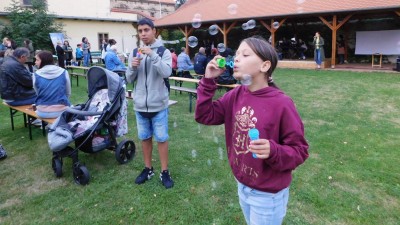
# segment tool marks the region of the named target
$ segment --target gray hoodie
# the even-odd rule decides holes
[[[136,81],[134,92],[134,110],[140,112],[158,112],[168,108],[169,92],[164,82],[164,78],[168,78],[171,74],[172,70],[171,66],[172,62],[171,54],[168,49],[165,50],[161,58],[157,53],[158,46],[162,46],[161,40],[156,40],[154,43],[148,46],[154,51],[151,54],[142,56],[143,58],[140,63],[139,67],[132,67],[131,63],[134,56],[130,53],[128,63],[128,68],[126,74],[128,82],[132,82]]]
[[[67,81],[66,88],[66,94],[68,98],[70,97],[71,93],[71,87],[70,80],[68,72],[64,69],[55,65],[47,65],[42,68],[36,71],[35,73],[40,76],[47,79],[54,79],[60,76],[65,70],[66,83]],[[33,87],[37,93],[37,88],[35,84],[35,76],[32,76],[33,84],[34,84]]]

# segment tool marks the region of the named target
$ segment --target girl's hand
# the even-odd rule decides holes
[[[249,147],[250,152],[254,153],[254,154],[258,157],[256,158],[265,159],[269,158],[270,152],[270,143],[268,140],[264,139],[260,139],[252,141],[251,140]]]
[[[219,58],[224,58],[221,56],[217,55],[208,63],[206,68],[205,75],[206,78],[216,78],[221,75],[224,71],[224,69],[219,68],[216,60]]]

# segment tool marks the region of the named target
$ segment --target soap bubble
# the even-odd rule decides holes
[[[193,18],[192,23],[192,27],[195,28],[199,28],[200,27],[202,22],[200,18]]]
[[[247,23],[243,23],[242,26],[243,31],[244,30],[248,30],[249,28],[248,29],[248,24]]]
[[[256,24],[256,21],[252,19],[253,20],[249,20],[247,23],[248,27],[248,29],[252,29],[255,28]]]
[[[230,4],[228,7],[228,13],[232,15],[236,14],[237,12],[237,8],[238,8],[237,4]]]
[[[274,29],[278,29],[279,27],[279,22],[275,21],[277,22],[274,22],[272,26],[273,26]]]
[[[198,45],[198,41],[197,37],[193,36],[190,36],[188,39],[188,43],[189,47],[193,48],[197,46]]]
[[[297,9],[297,13],[303,13],[304,11],[303,7],[298,7]]]
[[[297,4],[303,4],[305,1],[306,0],[297,0]]]
[[[208,30],[209,34],[212,35],[216,35],[218,32],[218,27],[215,23],[214,25],[211,25]]]
[[[227,47],[223,44],[225,43],[219,43],[217,46],[217,47],[218,52],[222,53],[220,52],[225,52],[226,48]]]
[[[194,18],[202,19],[200,18],[202,17],[201,14],[197,13],[194,15]]]
[[[251,84],[252,82],[252,78],[250,74],[244,74],[241,79],[240,82],[241,84],[247,86]]]

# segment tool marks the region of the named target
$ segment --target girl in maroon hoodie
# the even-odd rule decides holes
[[[243,40],[236,53],[234,65],[234,77],[242,82],[242,85],[228,92],[216,101],[212,99],[217,89],[216,79],[224,71],[217,65],[217,59],[222,57],[217,55],[206,67],[205,78],[201,80],[197,92],[198,96],[195,117],[197,122],[208,125],[216,125],[225,124],[225,131],[228,159],[234,175],[238,183],[238,189],[239,201],[247,224],[281,224],[285,215],[289,196],[289,188],[292,178],[291,172],[308,158],[308,145],[304,136],[304,126],[291,98],[274,85],[272,78],[272,73],[277,64],[278,57],[272,46],[264,39],[252,37]],[[250,141],[248,133],[251,128],[256,128],[259,132],[259,139]]]

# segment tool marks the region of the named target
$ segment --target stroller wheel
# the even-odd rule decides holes
[[[119,143],[116,149],[115,154],[116,159],[119,163],[124,164],[134,158],[135,154],[135,145],[133,141],[129,140],[124,140],[120,143]]]
[[[62,161],[61,159],[57,157],[53,157],[52,160],[52,168],[56,177],[61,177],[62,175]]]
[[[77,184],[84,185],[88,184],[90,179],[90,175],[88,170],[85,166],[78,164],[74,166],[73,171],[73,175],[74,179]]]

